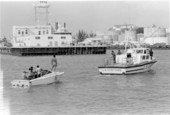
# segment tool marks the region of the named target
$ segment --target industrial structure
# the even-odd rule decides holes
[[[166,28],[161,27],[157,27],[154,25],[151,27],[145,27],[144,30],[144,37],[140,39],[140,42],[143,43],[147,44],[152,45],[159,43],[166,44],[164,45],[169,45],[169,37],[167,35]]]
[[[40,1],[36,4],[34,4],[35,12],[35,21],[36,25],[42,25],[40,24],[44,25],[44,24],[48,25],[49,23],[49,10],[48,12],[50,5],[46,2],[48,1]]]
[[[169,34],[167,32],[166,28],[161,27],[157,27],[154,25],[150,27],[141,27],[143,31],[139,33],[137,31],[139,27],[135,26],[131,24],[127,25],[116,25],[110,28],[109,29],[107,32],[101,33],[96,33],[96,38],[92,38],[91,40],[92,44],[97,37],[98,41],[97,39],[98,43],[102,43],[107,44],[114,45],[116,44],[123,45],[127,40],[131,42],[136,43],[152,45],[161,43],[162,44],[169,45],[170,41]],[[90,43],[90,38],[84,41]]]

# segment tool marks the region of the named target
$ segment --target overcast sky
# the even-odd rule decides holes
[[[50,15],[49,15],[51,23],[58,22],[62,24],[66,22],[68,30],[74,34],[77,33],[80,28],[88,32],[104,32],[114,25],[125,24],[129,23],[134,24],[138,26],[150,26],[154,24],[160,26],[169,27],[169,0],[164,0],[156,1],[152,1],[92,1],[94,2],[86,1],[58,1],[48,2],[50,5],[49,12],[50,10]],[[0,21],[1,21],[0,25],[1,37],[5,36],[11,39],[12,35],[12,26],[15,25],[21,26],[28,25],[35,25],[35,17],[33,5],[36,2],[30,1],[24,2],[20,1],[16,2],[12,1],[4,2],[0,1]]]

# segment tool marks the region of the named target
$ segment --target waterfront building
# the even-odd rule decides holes
[[[4,47],[4,42],[0,41],[0,47]]]
[[[47,2],[45,1],[39,1],[38,3],[34,5],[35,9],[35,21],[36,25],[34,26],[13,26],[13,37],[12,41],[13,47],[51,47],[65,45],[70,45],[72,42],[72,34],[68,31],[66,27],[66,23],[65,23],[62,25],[55,23],[55,29],[50,23],[49,25],[48,12],[49,14],[48,10],[49,6]]]
[[[94,37],[96,38],[86,38],[83,42],[79,42],[79,44],[86,45],[94,45],[92,46],[98,45],[102,45],[100,44],[104,43],[103,38],[99,37],[100,38]]]
[[[96,36],[95,38],[91,38],[93,39],[92,42],[95,43],[93,42],[98,41],[99,45],[100,43],[105,44],[109,44],[113,41],[110,34],[108,32],[104,32],[102,33],[98,32],[97,31]]]
[[[13,47],[44,47],[53,46],[70,45],[72,42],[72,37],[71,33],[66,30],[67,29],[60,28],[52,29],[54,28],[50,25],[38,25],[36,26],[13,26]]]

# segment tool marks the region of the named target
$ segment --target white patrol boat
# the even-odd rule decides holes
[[[157,62],[155,58],[150,56],[149,51],[151,50],[148,48],[131,48],[124,51],[126,52],[120,55],[116,55],[116,63],[113,63],[113,58],[107,59],[105,59],[105,64],[101,66],[98,67],[100,74],[115,74],[119,75],[126,74],[132,74],[136,73],[145,72],[150,70],[153,64]]]
[[[29,88],[30,86],[41,85],[45,84],[49,84],[59,81],[59,76],[63,75],[65,73],[63,72],[50,72],[46,74],[45,74],[40,77],[31,79],[29,80],[30,79],[17,80],[13,80],[11,83],[13,88]],[[24,72],[25,75],[23,77],[26,75],[27,77],[27,73]]]

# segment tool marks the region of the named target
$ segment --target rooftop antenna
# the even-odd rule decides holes
[[[39,1],[38,3],[34,4],[35,12],[35,24],[38,25],[42,24],[45,25],[43,24],[48,25],[49,23],[49,14],[48,9],[50,5],[46,2],[48,1]]]

